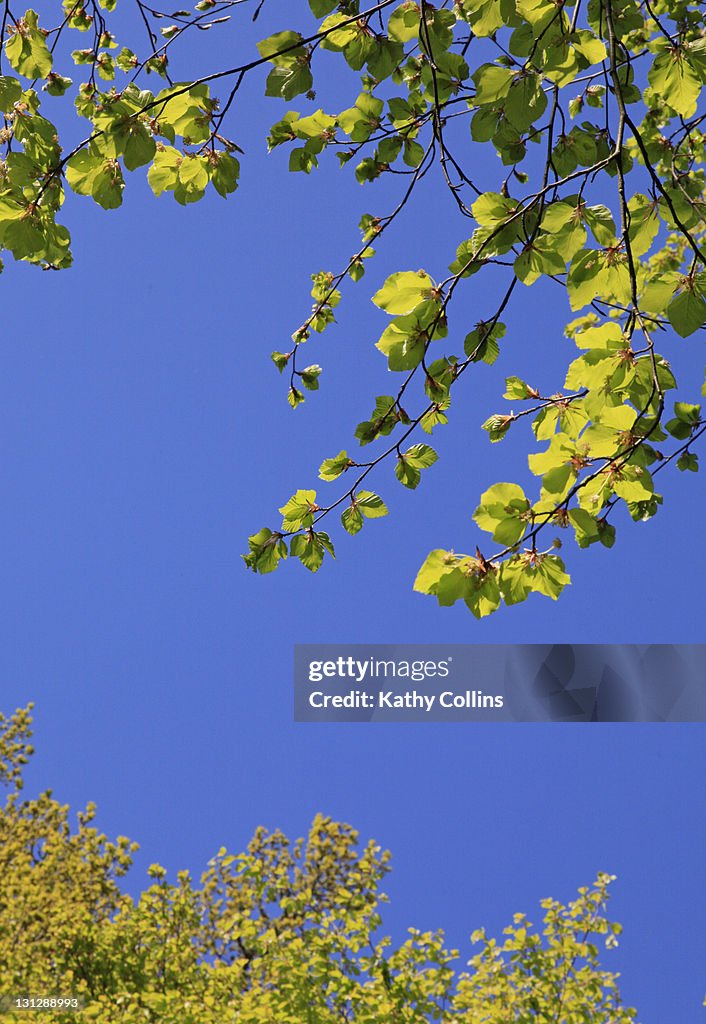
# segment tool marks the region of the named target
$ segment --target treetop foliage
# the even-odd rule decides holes
[[[121,206],[126,172],[144,167],[155,196],[169,193],[183,206],[200,200],[211,188],[225,198],[238,188],[238,146],[223,133],[245,77],[266,66],[265,93],[286,105],[268,132],[268,148],[287,147],[290,171],[310,173],[332,152],[363,186],[389,175],[400,181],[399,201],[391,211],[363,215],[360,247],[343,269],[313,274],[312,311],[273,361],[288,380],[288,399],[294,409],[321,386],[322,365],[303,359],[304,345],[333,324],[345,281],[359,282],[389,226],[411,214],[418,182],[435,172],[468,236],[448,254],[448,267],[400,268],[372,294],[384,326],[375,344],[395,382],[366,404],[372,410],[353,432],[360,447],[375,446],[371,455],[343,449],[322,461],[319,478],[340,488],[331,499],[304,487],[282,504],[282,521],[251,535],[245,565],[259,573],[271,573],[289,555],[314,572],[335,549],[327,525],[337,516],[350,535],[389,511],[383,497],[368,489],[374,472],[390,464],[403,487],[422,487],[438,455],[427,439],[450,421],[453,400],[478,363],[493,363],[513,347],[503,315],[524,288],[551,287],[570,313],[565,332],[576,350],[551,394],[511,373],[506,378],[505,407],[482,424],[492,444],[531,424],[529,469],[538,482],[530,495],[517,483],[501,481],[483,493],[473,519],[489,537],[472,541],[470,554],[440,548],[428,554],[414,586],[446,606],[462,600],[477,618],[538,593],[556,599],[570,580],[558,551],[567,532],[580,548],[614,545],[619,514],[636,522],[654,517],[662,502],[655,477],[669,466],[694,473],[699,467],[694,445],[706,430],[701,408],[703,381],[688,381],[680,395],[668,354],[705,328],[706,304],[703,90],[706,80],[706,23],[703,5],[680,0],[460,0],[452,2],[313,0],[288,7],[287,17],[300,24],[269,35],[235,67],[207,72],[196,81],[172,81],[169,61],[179,40],[227,20],[247,0],[202,0],[192,9],[166,13],[138,0],[65,0],[40,17],[30,9],[20,18],[4,3],[0,185],[0,245],[16,258],[57,270],[71,264],[69,231],[57,221],[66,187],[110,210]],[[64,152],[55,126],[44,116],[44,93],[73,97],[77,114],[88,122],[84,141]],[[324,50],[359,78],[345,109],[326,110],[326,71],[318,72]],[[472,289],[483,317],[473,324],[455,322],[453,298]],[[120,7],[138,10],[145,38],[122,45]],[[76,88],[66,73],[72,64],[81,79]],[[499,281],[502,298],[485,308]],[[144,87],[150,75],[160,88]]]
[[[465,968],[457,969],[458,952],[446,948],[443,933],[410,928],[406,940],[396,943],[381,931],[384,896],[379,886],[389,869],[389,855],[372,841],[362,848],[352,827],[317,815],[307,838],[291,842],[280,832],[258,828],[244,853],[218,850],[197,884],[185,870],[172,882],[158,863],[149,867],[149,884],[134,898],[123,893],[117,883],[129,870],[136,846],[123,836],[112,842],[92,825],[96,808],[90,805],[72,826],[69,811],[48,792],[20,801],[21,773],[30,749],[31,706],[0,720],[0,761],[8,794],[0,816],[0,1001],[3,1019],[51,1024],[227,1024],[342,1024],[446,1022],[450,1024],[498,1024],[522,1020],[583,1024],[587,1020],[631,1024],[636,1012],[621,1005],[616,975],[600,967],[599,950],[615,947],[621,927],[605,917],[611,875],[603,874],[566,906],[552,899],[542,900],[543,920],[539,928],[518,913],[499,939],[489,938],[482,928],[471,936],[477,950]],[[78,1009],[51,1007],[13,1012],[14,998],[77,998]]]

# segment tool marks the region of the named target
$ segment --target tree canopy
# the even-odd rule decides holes
[[[220,848],[197,884],[185,870],[172,882],[158,863],[149,868],[150,883],[133,899],[119,887],[130,868],[136,845],[122,835],[112,842],[92,825],[96,808],[91,804],[72,821],[69,810],[48,792],[22,800],[23,769],[31,754],[31,705],[0,719],[0,778],[8,793],[0,814],[0,1007],[4,1020],[114,1024],[246,1024],[321,1024],[442,1021],[457,1024],[497,1024],[525,1020],[579,1024],[589,1021],[631,1024],[636,1012],[621,1005],[616,974],[602,968],[598,951],[616,947],[621,928],[605,915],[611,875],[603,874],[566,905],[549,898],[542,901],[542,926],[536,927],[519,912],[497,940],[479,929],[471,936],[477,950],[465,968],[457,968],[459,952],[446,948],[443,933],[410,929],[406,940],[396,943],[382,932],[382,912],[386,899],[379,886],[389,869],[389,857],[373,840],[361,848],[354,828],[317,815],[306,839],[291,842],[280,832],[258,828],[244,853],[234,854]]]
[[[343,268],[313,274],[312,311],[272,360],[287,381],[288,400],[294,409],[322,385],[322,366],[303,357],[316,336],[333,325],[344,282],[359,282],[390,224],[407,221],[412,232],[415,189],[433,172],[469,236],[448,254],[448,267],[400,268],[375,289],[372,300],[381,311],[381,334],[374,342],[396,383],[369,399],[370,414],[353,431],[359,450],[326,453],[318,474],[327,492],[304,486],[281,505],[281,519],[251,535],[245,563],[257,573],[270,573],[290,556],[315,573],[334,549],[329,522],[352,534],[388,511],[383,495],[367,488],[389,465],[404,488],[432,487],[425,477],[439,456],[429,441],[452,417],[452,402],[476,365],[511,356],[513,340],[502,317],[524,288],[551,288],[567,310],[568,365],[550,394],[516,375],[507,375],[502,400],[508,404],[483,424],[491,444],[530,424],[529,470],[539,479],[533,492],[504,479],[482,493],[472,518],[490,538],[472,537],[468,553],[438,548],[427,555],[414,587],[446,606],[462,600],[477,618],[538,593],[556,599],[571,579],[557,550],[569,534],[580,548],[614,544],[620,517],[638,522],[655,516],[662,502],[657,474],[668,468],[697,471],[696,443],[706,430],[700,403],[704,381],[686,380],[679,391],[669,356],[705,328],[706,306],[703,88],[706,81],[706,18],[701,4],[675,0],[463,0],[452,2],[317,0],[288,7],[286,25],[229,69],[209,69],[192,81],[172,80],[173,55],[199,30],[217,29],[241,8],[257,17],[266,0],[200,0],[192,10],[164,11],[138,0],[59,0],[39,14],[4,6],[1,74],[0,246],[19,259],[58,271],[71,263],[69,231],[58,220],[66,187],[111,211],[121,205],[126,173],[145,168],[152,191],[187,206],[212,189],[227,198],[239,185],[238,147],[225,133],[245,77],[267,67],[266,94],[287,105],[269,129],[268,146],[288,148],[290,171],[309,173],[331,154],[365,187],[388,175],[400,181],[399,200],[392,210],[363,215],[360,247]],[[66,99],[87,124],[82,140],[63,149],[56,126],[46,118],[43,93]],[[354,86],[344,110],[329,108],[329,60],[352,71]],[[454,321],[454,298],[472,289],[482,316],[473,324]],[[485,308],[500,281],[501,300]]]

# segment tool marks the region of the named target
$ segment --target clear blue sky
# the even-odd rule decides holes
[[[337,536],[338,559],[313,578],[297,563],[263,579],[245,573],[240,557],[248,533],[276,520],[272,513],[298,487],[315,486],[320,459],[350,445],[353,428],[389,385],[384,359],[373,347],[385,320],[368,298],[390,270],[425,267],[440,278],[465,230],[436,177],[419,195],[416,225],[396,230],[360,285],[348,287],[338,326],[311,343],[311,361],[324,364],[321,392],[294,414],[286,404],[284,383],[267,359],[308,313],[311,272],[341,267],[357,246],[359,214],[390,210],[394,188],[361,189],[331,161],[314,177],[287,176],[285,153],[266,157],[263,136],[283,108],[262,98],[263,75],[245,87],[229,132],[246,151],[242,188],[227,204],[216,196],[184,211],[169,197],[154,201],[140,171],[130,177],[123,210],[109,214],[71,196],[65,205],[77,264],[71,271],[47,275],[20,264],[5,267],[0,386],[2,454],[0,667],[4,710],[36,700],[38,754],[28,776],[31,791],[49,786],[74,808],[95,799],[102,829],[141,841],[134,890],[150,861],[199,871],[221,844],[238,851],[259,823],[302,835],[317,810],[349,822],[393,851],[389,929],[443,927],[466,954],[470,931],[482,924],[498,931],[517,909],[534,914],[542,896],[567,899],[601,869],[617,874],[613,913],[626,926],[620,950],[606,959],[623,972],[624,998],[639,1008],[642,1024],[693,1024],[703,1018],[705,943],[701,907],[705,884],[704,726],[303,726],[291,722],[292,654],[294,642],[703,642],[703,481],[692,474],[665,474],[666,504],[654,521],[637,527],[622,521],[614,551],[564,549],[575,583],[556,605],[541,597],[477,623],[464,608],[444,609],[410,590],[419,562],[433,546],[470,548],[478,537],[470,517],[480,491],[497,480],[526,476],[526,436],[491,447],[478,425],[501,406],[502,378],[515,372],[552,391],[559,387],[569,345],[560,332],[569,312],[560,290],[521,290],[500,363],[467,375],[450,427],[435,436],[441,458],[417,492],[408,494],[385,469],[375,483],[393,513],[353,538]],[[215,68],[233,64],[254,34],[245,28],[215,36],[193,66]],[[451,337],[461,338],[489,309],[487,296],[469,285],[451,322]],[[685,399],[698,396],[697,341],[671,342],[664,354],[695,374]],[[289,24],[284,4],[266,7],[257,36]]]

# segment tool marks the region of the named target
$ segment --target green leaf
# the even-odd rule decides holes
[[[476,88],[474,100],[476,104],[480,106],[498,101],[506,97],[515,78],[515,71],[492,64],[484,64],[471,76]]]
[[[398,422],[409,423],[409,418],[403,415],[398,407],[394,397],[387,395],[377,396],[375,406],[370,420],[359,423],[355,432],[355,437],[359,440],[361,445],[368,444],[380,436],[386,436],[390,434]]]
[[[442,577],[447,574],[456,571],[460,561],[459,557],[452,552],[441,549],[434,549],[427,557],[418,572],[413,589],[417,592],[428,594],[434,594]]]
[[[597,326],[588,327],[577,332],[574,336],[574,341],[578,348],[599,351],[606,354],[617,353],[626,343],[622,329],[618,323],[610,321]]]
[[[341,521],[344,528],[350,535],[355,535],[362,529],[364,520],[360,510],[354,502],[349,506],[345,508],[341,516]]]
[[[303,393],[293,386],[289,389],[287,398],[288,402],[292,408],[296,408],[305,401]]]
[[[379,83],[391,77],[403,60],[404,50],[403,44],[393,40],[377,37],[374,41],[374,49],[367,54],[367,66],[370,73]]]
[[[367,518],[377,518],[382,517],[388,514],[387,507],[383,501],[377,494],[367,491],[359,491],[355,496],[354,500],[361,513]]]
[[[693,427],[698,426],[701,421],[701,405],[682,402],[675,402],[674,407],[674,411],[677,418]]]
[[[457,375],[456,369],[458,361],[453,355],[451,358],[443,357],[426,366],[426,376],[424,384],[425,394],[434,402],[449,400],[450,388]]]
[[[604,42],[588,30],[580,30],[574,34],[573,43],[576,49],[586,60],[590,65],[599,64],[607,58],[607,50]]]
[[[53,96],[63,96],[72,84],[72,79],[52,72],[49,72],[46,83],[42,88]]]
[[[491,227],[496,227],[503,223],[520,210],[522,206],[515,200],[497,193],[487,192],[478,198],[472,205],[472,213],[480,225]]]
[[[497,578],[492,571],[482,576],[472,575],[467,578],[466,590],[463,596],[465,603],[474,616],[479,619],[488,616],[499,608],[501,601],[501,595]]]
[[[299,489],[279,510],[283,517],[282,530],[289,532],[312,526],[315,512],[319,509],[316,503],[316,491]]]
[[[609,549],[614,546],[616,535],[615,527],[608,523],[607,523],[605,519],[599,519],[597,523],[599,534],[599,539],[602,545]]]
[[[493,36],[504,24],[501,7],[497,0],[464,0],[462,6],[470,21],[475,36],[480,38]]]
[[[499,115],[497,109],[493,106],[481,107],[473,116],[471,123],[471,136],[474,142],[490,142],[493,138],[498,128],[498,121]]]
[[[392,315],[406,314],[411,312],[422,300],[429,297],[434,287],[433,280],[422,270],[415,272],[411,271],[397,272],[388,277],[383,286],[373,297],[372,301],[379,307]]]
[[[677,440],[687,440],[692,435],[692,427],[684,421],[678,418],[672,418],[664,424],[664,429]]]
[[[250,551],[248,555],[242,555],[247,567],[258,573],[264,574],[274,571],[278,566],[281,559],[287,557],[287,545],[280,534],[265,528],[248,538]]]
[[[505,389],[504,398],[510,400],[525,400],[531,398],[535,399],[539,397],[538,393],[535,389],[531,387],[517,376],[512,376],[505,379]]]
[[[420,469],[424,469],[428,468],[438,460],[438,455],[434,449],[427,445],[419,443],[412,446],[407,451],[403,453],[403,457],[412,465]]]
[[[384,107],[384,101],[366,92],[358,96],[355,106],[341,112],[337,117],[337,122],[343,131],[350,136],[353,142],[365,142],[375,130],[381,126],[381,117]]]
[[[303,38],[300,33],[291,30],[287,30],[276,33],[257,43],[257,49],[262,57],[271,61],[276,65],[287,65],[296,61],[297,56],[303,52],[301,46]]]
[[[409,315],[395,319],[385,330],[375,346],[388,358],[389,369],[393,371],[403,371],[412,369],[420,363],[424,356],[430,338],[425,328],[414,314]]]
[[[399,456],[395,470],[397,479],[407,487],[414,490],[421,480],[421,470],[428,468],[436,462],[438,458],[436,451],[426,444],[415,444]]]
[[[186,83],[177,83],[162,91],[155,97],[160,127],[166,126],[182,137],[189,145],[207,141],[211,136],[210,119],[213,103],[209,98],[208,86],[204,84],[190,86]]]
[[[397,461],[395,468],[395,474],[398,480],[405,486],[410,489],[416,489],[421,480],[421,474],[419,469],[407,463],[404,457],[400,456]]]
[[[567,280],[567,288],[572,310],[577,310],[591,302],[600,292],[600,285],[604,278],[604,265],[596,251],[583,249],[577,254],[572,261]]]
[[[450,405],[447,399],[445,402],[435,403],[434,407],[424,414],[420,421],[420,425],[427,434],[431,434],[436,426],[448,424],[448,419],[444,410]]]
[[[328,32],[321,44],[324,49],[343,51],[358,39],[360,29],[358,25],[341,13],[334,13],[324,21],[320,27],[321,32]],[[357,67],[358,71],[364,61]],[[340,24],[341,28],[335,28]]]
[[[323,461],[319,470],[319,477],[324,480],[329,481],[333,481],[339,477],[353,464],[353,460],[349,458],[345,450],[341,450],[338,455]]]
[[[565,259],[558,249],[556,239],[543,234],[536,241],[528,242],[515,261],[514,267],[515,273],[519,280],[528,286],[536,282],[541,275],[551,275],[562,274],[565,269]]]
[[[415,141],[407,139],[404,144],[404,150],[403,159],[405,164],[410,167],[415,168],[419,167],[423,160],[425,151],[421,145]]]
[[[571,582],[561,559],[554,555],[538,554],[527,554],[510,560],[501,566],[500,584],[504,600],[508,604],[515,604],[526,599],[530,592],[540,593],[556,600],[566,585]]]
[[[660,221],[658,214],[659,204],[640,194],[636,194],[628,201],[629,221],[629,234],[633,256],[643,256],[651,247],[653,242],[659,231]]]
[[[131,171],[152,161],[156,154],[156,144],[154,138],[147,131],[144,126],[138,123],[133,123],[130,128],[129,135],[123,153],[123,157],[126,168]]]
[[[309,92],[313,86],[313,78],[308,62],[303,60],[299,62],[277,66],[271,71],[267,78],[265,94],[272,97],[278,97],[288,101],[301,94]]]
[[[617,476],[613,481],[613,489],[616,494],[628,503],[645,501],[651,498],[654,493],[654,488],[650,473],[641,467],[628,465],[622,468]]]
[[[103,157],[88,150],[81,150],[68,160],[65,171],[66,178],[72,190],[78,194],[88,196],[92,194],[93,185],[97,176],[105,162]]]
[[[175,199],[183,205],[198,201],[202,198],[209,181],[207,157],[188,153],[179,165],[175,190]]]
[[[414,0],[408,0],[394,10],[390,16],[387,30],[391,39],[397,42],[406,43],[418,37],[421,13],[419,6]]]
[[[344,510],[341,518],[343,526],[349,533],[354,534],[358,533],[363,525],[364,518],[379,518],[388,514],[388,510],[382,499],[376,493],[365,491],[359,491],[351,500],[350,506]]]
[[[439,549],[431,552],[420,569],[414,584],[415,591],[435,595],[440,605],[449,606],[460,600],[464,601],[475,617],[480,618],[489,615],[499,607],[501,598],[495,568],[477,559],[472,559],[466,556],[457,556],[452,552]]]
[[[531,585],[527,578],[527,568],[526,563],[521,557],[515,556],[501,563],[499,571],[499,588],[503,599],[508,607],[525,601],[531,592]]]
[[[482,429],[487,431],[491,442],[496,443],[504,438],[515,417],[505,415],[495,414],[485,421],[482,425]]]
[[[685,50],[680,47],[668,47],[658,54],[648,72],[649,84],[676,112],[686,118],[690,117],[695,111],[697,102],[701,89],[701,82],[698,74],[687,60]]]
[[[542,475],[542,485],[540,501],[555,505],[564,500],[577,478],[577,471],[569,461],[549,469]]]
[[[556,555],[538,555],[535,566],[527,569],[527,578],[533,591],[544,594],[554,600],[558,598],[566,585],[570,584],[571,578],[565,571],[564,562]]]
[[[13,68],[26,77],[32,80],[46,77],[52,69],[52,56],[47,45],[44,33],[38,26],[38,14],[29,8],[19,23],[19,28],[13,26],[9,37],[5,45],[7,58]]]
[[[444,337],[447,332],[443,308],[437,300],[425,299],[415,307],[412,313],[395,318],[384,331],[376,346],[388,358],[389,368],[395,371],[411,370],[421,361],[431,340]]]
[[[472,586],[470,577],[465,570],[458,568],[453,571],[443,575],[435,588],[434,592],[439,604],[443,607],[452,606],[457,600],[465,600],[466,596],[470,596]]]
[[[210,155],[211,169],[211,181],[218,194],[225,198],[237,189],[240,173],[240,162],[228,152],[215,152]]]
[[[473,362],[483,362],[491,366],[498,357],[500,351],[498,340],[503,338],[506,333],[506,325],[500,322],[495,322],[491,328],[491,323],[481,322],[464,338],[464,351],[467,357]]]
[[[696,427],[700,425],[701,419],[701,406],[697,404],[693,404],[680,402],[675,402],[674,407],[675,417],[667,422],[664,426],[668,433],[679,440],[685,440],[689,438]]]
[[[170,146],[159,145],[153,163],[148,172],[148,182],[155,196],[159,196],[165,191],[177,188],[179,168],[183,160],[183,155],[176,149]]]
[[[616,226],[610,211],[605,205],[582,206],[582,217],[588,225],[599,245],[606,246],[614,245],[616,241]]]
[[[21,219],[14,219],[4,225],[3,245],[12,252],[16,259],[34,258],[39,259],[45,243],[44,235],[42,231],[40,222],[36,215],[25,214]]]
[[[134,52],[127,47],[123,47],[115,60],[117,67],[124,72],[128,73],[134,70],[139,64],[139,60]]]
[[[124,187],[124,181],[120,164],[115,160],[105,161],[93,180],[91,194],[94,200],[105,209],[116,209],[122,204],[122,194]]]
[[[270,357],[281,374],[287,365],[291,356],[291,353],[284,353],[277,351],[272,352]]]
[[[325,551],[335,558],[333,546],[327,533],[309,530],[304,534],[300,534],[292,538],[290,545],[290,553],[292,557],[298,557],[306,568],[312,572],[317,572],[323,563]]]
[[[312,391],[319,389],[319,377],[322,372],[322,367],[317,364],[313,364],[301,370],[301,379],[305,388]]]
[[[481,496],[480,503],[473,516],[474,520],[480,528],[491,533],[495,541],[506,546],[512,546],[520,540],[526,531],[530,517],[530,503],[519,485],[510,483],[499,483],[486,490]]]
[[[575,532],[575,538],[579,547],[584,548],[599,540],[599,528],[596,519],[586,510],[580,508],[570,509],[568,515]]]
[[[688,452],[683,452],[677,461],[677,466],[680,471],[685,471],[698,472],[699,466],[698,456],[694,453]]]
[[[504,101],[504,113],[513,126],[520,132],[526,132],[544,112],[547,106],[547,97],[540,84],[540,79],[537,74],[527,73],[523,71],[514,77]]]
[[[577,213],[577,208],[568,202],[557,201],[545,207],[540,225],[542,230],[551,234],[555,234],[570,224],[571,221],[576,219]]]
[[[309,0],[309,5],[314,16],[318,18],[324,17],[333,11],[338,5],[337,0]]]
[[[7,76],[0,76],[0,111],[8,113],[12,110],[14,104],[19,101],[22,95],[22,88],[18,80],[13,77]]]
[[[687,285],[684,290],[675,296],[668,305],[666,310],[669,321],[676,332],[682,337],[686,337],[692,334],[706,323],[706,299],[692,286]]]

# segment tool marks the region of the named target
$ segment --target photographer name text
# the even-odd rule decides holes
[[[438,694],[430,694],[412,690],[401,692],[379,690],[373,691],[354,689],[342,694],[331,694],[320,691],[311,692],[308,699],[309,707],[316,709],[385,709],[390,710],[415,709],[429,713],[437,706],[444,709],[499,709],[503,707],[503,695],[487,694],[480,690],[444,691]]]

